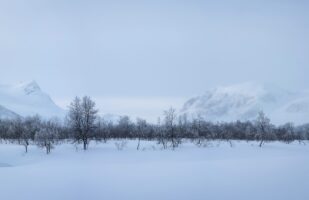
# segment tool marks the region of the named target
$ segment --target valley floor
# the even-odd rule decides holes
[[[276,143],[267,143],[260,149],[257,142],[245,142],[233,141],[233,148],[228,143],[215,141],[205,148],[199,148],[190,143],[185,143],[175,150],[161,150],[155,142],[142,142],[140,151],[136,151],[136,141],[129,141],[122,151],[117,151],[114,140],[106,143],[91,143],[88,151],[84,152],[80,147],[76,149],[73,144],[63,144],[58,146],[48,155],[41,149],[31,145],[27,154],[23,153],[23,146],[0,143],[0,199],[7,200],[112,200],[182,200],[186,199],[195,200],[203,200],[207,199],[216,200],[234,199],[241,200],[305,200],[309,199],[309,143],[305,145],[296,142],[291,144]]]

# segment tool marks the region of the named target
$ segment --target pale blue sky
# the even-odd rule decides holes
[[[272,82],[285,88],[300,89],[308,88],[309,82],[309,5],[308,1],[292,0],[269,0],[233,1],[227,0],[219,1],[177,0],[136,1],[114,0],[110,1],[88,0],[0,0],[0,78],[2,83],[11,83],[27,80],[35,79],[45,91],[58,101],[85,94],[95,97],[122,97],[137,98],[142,97],[183,98],[203,93],[206,89],[218,85],[232,84],[247,81]]]

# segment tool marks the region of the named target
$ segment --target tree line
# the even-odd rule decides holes
[[[83,149],[87,151],[90,141],[101,141],[105,142],[111,139],[137,139],[137,144],[136,149],[140,150],[140,144],[142,140],[156,141],[164,149],[176,149],[185,140],[190,140],[198,146],[205,146],[209,141],[216,140],[228,141],[232,145],[232,140],[258,141],[261,148],[265,142],[276,141],[281,141],[286,143],[290,143],[294,141],[301,143],[309,139],[309,124],[294,127],[293,123],[288,123],[278,126],[273,125],[268,117],[261,111],[256,119],[252,121],[221,122],[215,123],[206,121],[201,117],[189,120],[186,115],[182,115],[178,116],[175,109],[171,108],[164,112],[162,119],[159,118],[157,124],[149,123],[145,119],[138,118],[134,122],[127,116],[123,116],[119,118],[118,122],[113,122],[103,118],[98,115],[98,111],[95,107],[95,103],[90,97],[86,96],[82,98],[77,97],[71,102],[67,116],[64,122],[57,119],[53,119],[45,120],[38,116],[12,119],[4,119],[0,120],[0,140],[19,144],[24,146],[26,152],[28,152],[28,146],[33,143],[44,149],[48,155],[56,144],[71,141],[76,144],[82,144]]]

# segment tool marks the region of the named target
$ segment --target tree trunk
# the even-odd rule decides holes
[[[86,150],[87,150],[87,140],[84,140],[83,143],[83,149]]]
[[[138,138],[138,141],[137,150],[139,150],[140,144],[140,138]]]
[[[25,145],[25,151],[27,154],[28,150],[28,145]]]
[[[262,147],[264,140],[261,140],[260,145],[259,143],[259,147]]]
[[[228,141],[230,145],[230,147],[233,147],[233,144],[231,140],[228,140]]]

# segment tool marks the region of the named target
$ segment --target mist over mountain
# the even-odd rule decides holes
[[[309,122],[309,93],[306,91],[289,91],[273,84],[261,84],[254,82],[246,82],[240,84],[221,86],[207,90],[204,94],[190,99],[184,103],[183,107],[180,109],[179,114],[186,114],[191,119],[198,117],[202,117],[203,119],[215,122],[226,121],[234,121],[239,120],[243,121],[255,119],[259,111],[264,111],[274,124],[282,124],[288,122],[292,122],[296,124],[303,124]],[[40,86],[34,81],[20,83],[16,85],[0,85],[0,118],[6,118],[11,119],[20,116],[24,117],[38,114],[44,118],[48,118],[57,117],[63,120],[67,112],[56,105],[50,96],[41,90]],[[105,114],[101,117],[109,121],[118,122],[120,116],[113,113]]]
[[[186,114],[191,119],[199,116],[207,120],[215,122],[226,121],[232,121],[239,120],[243,121],[255,119],[259,111],[264,111],[268,117],[270,117],[273,123],[280,124],[288,122],[292,122],[296,124],[300,124],[309,122],[309,94],[305,91],[289,91],[272,84],[259,84],[255,82],[247,82],[245,83],[214,88],[208,90],[202,95],[190,99],[185,103],[180,112],[182,114]]]

